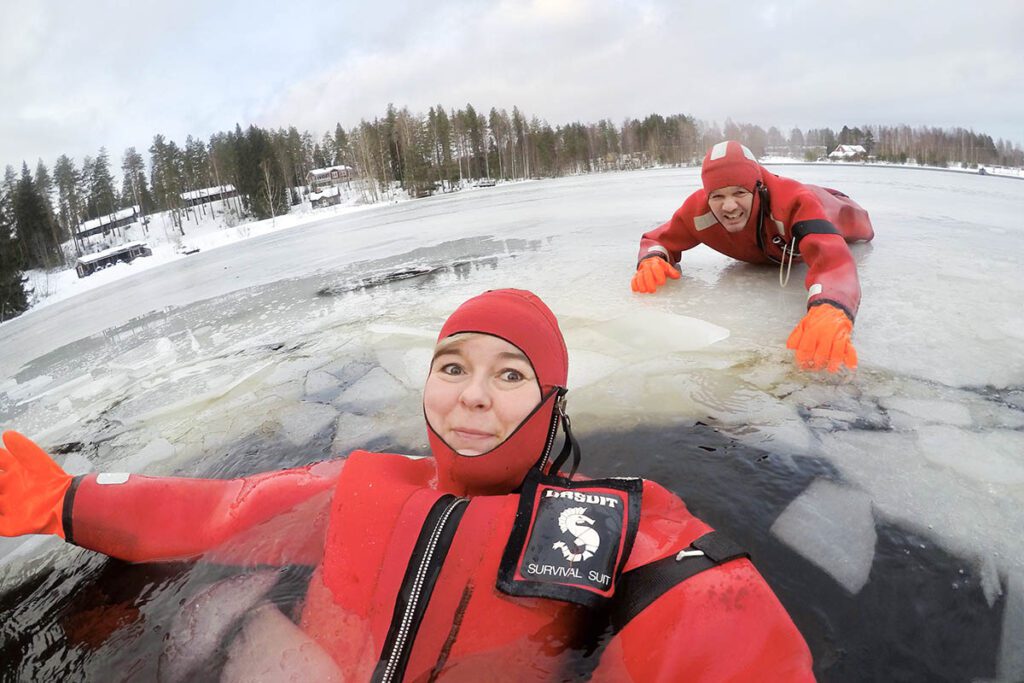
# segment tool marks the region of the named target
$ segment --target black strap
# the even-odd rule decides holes
[[[609,616],[613,634],[622,630],[630,621],[662,595],[683,581],[699,573],[731,560],[750,556],[744,549],[720,532],[713,531],[693,541],[690,548],[703,554],[685,556],[678,560],[676,554],[623,573],[617,584]]]
[[[755,236],[759,250],[767,256],[767,252],[763,233],[765,216],[770,214],[770,196],[767,188],[760,179],[755,185],[754,191],[759,199],[758,216]]]
[[[72,478],[72,482],[65,494],[62,509],[62,526],[65,536],[65,541],[69,543],[75,544],[73,529],[73,512],[74,502],[77,490],[85,475],[80,475]]]
[[[810,234],[840,234],[839,230],[830,221],[822,219],[811,219],[797,222],[792,226],[791,233],[796,240],[797,248],[804,237]]]
[[[826,298],[818,298],[808,304],[807,309],[820,305],[830,305],[840,310],[849,318],[851,322],[855,321],[854,315],[852,313],[845,305],[835,300]]]
[[[661,252],[655,251],[647,254],[638,260],[637,265],[638,270],[641,262],[648,259],[653,258],[659,258],[669,263],[669,257]]]

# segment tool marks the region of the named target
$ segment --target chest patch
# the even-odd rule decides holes
[[[499,570],[497,588],[508,595],[551,598],[588,606],[596,606],[614,594],[615,583],[630,552],[639,521],[642,483],[639,479],[611,479],[578,481],[532,473],[524,483],[516,518]]]

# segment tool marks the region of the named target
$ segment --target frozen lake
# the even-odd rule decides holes
[[[854,335],[861,366],[853,380],[841,383],[796,371],[783,344],[804,310],[803,266],[782,289],[775,269],[735,263],[703,247],[684,254],[682,278],[649,297],[629,292],[640,233],[666,220],[699,183],[699,169],[667,169],[526,183],[416,201],[332,218],[188,257],[24,315],[0,327],[0,428],[18,428],[64,459],[68,471],[110,470],[223,477],[306,463],[362,447],[424,453],[426,442],[419,396],[434,336],[445,316],[465,299],[486,289],[517,286],[537,292],[559,316],[570,350],[569,411],[583,447],[586,474],[639,474],[670,486],[701,517],[747,546],[811,645],[821,680],[1023,680],[1024,676],[1024,311],[1024,181],[889,167],[795,165],[769,168],[785,175],[845,191],[870,211],[877,235],[873,244],[854,246],[864,296]],[[48,539],[0,540],[0,652],[4,677],[59,678],[71,671],[130,673],[131,680],[152,680],[162,635],[179,597],[214,579],[214,569],[125,566]]]

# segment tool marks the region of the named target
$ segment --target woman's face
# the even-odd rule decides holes
[[[424,408],[428,422],[435,432],[453,449],[462,455],[473,456],[488,452],[503,442],[523,421],[540,402],[541,393],[538,381],[529,360],[517,347],[497,337],[476,333],[461,333],[444,339],[437,345],[424,391]]]

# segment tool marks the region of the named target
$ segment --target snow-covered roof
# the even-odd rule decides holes
[[[180,195],[183,200],[198,199],[213,196],[226,194],[235,191],[234,185],[228,184],[220,186],[191,191],[181,193]]]
[[[312,169],[309,173],[311,175],[318,176],[330,174],[330,172],[335,170],[340,172],[353,170],[352,168],[346,165],[339,165],[323,168]]]
[[[77,232],[83,232],[106,225],[125,218],[132,217],[138,214],[140,209],[138,205],[117,211],[113,213],[83,222],[78,227]]]
[[[831,157],[845,157],[854,156],[860,154],[866,154],[866,149],[860,145],[839,145],[833,152],[828,155]]]
[[[113,247],[97,252],[79,257],[78,262],[84,264],[95,262],[114,255],[128,251],[133,248],[138,247],[148,247],[146,242],[137,241],[127,243]]]
[[[340,189],[336,186],[325,188],[325,189],[319,192],[313,192],[308,195],[311,201],[315,201],[325,197],[331,197],[339,195]]]

